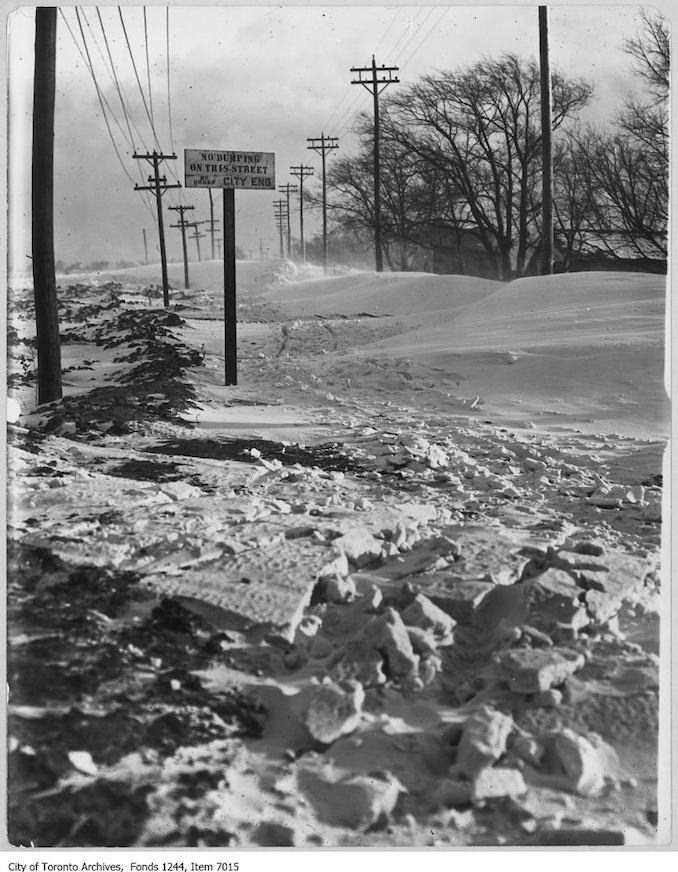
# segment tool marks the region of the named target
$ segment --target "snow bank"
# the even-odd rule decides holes
[[[405,356],[441,370],[460,373],[467,392],[478,394],[494,408],[513,415],[553,415],[579,418],[582,424],[607,421],[607,426],[625,431],[646,429],[649,434],[668,433],[668,406],[664,385],[664,335],[666,282],[662,276],[618,273],[580,273],[523,279],[498,287],[495,292],[451,314],[449,318],[376,342],[370,353]]]
[[[463,276],[441,276],[424,273],[388,273],[356,272],[345,275],[304,281],[271,288],[265,294],[270,302],[291,317],[303,317],[317,314],[327,316],[368,314],[373,316],[386,315],[404,315],[448,309],[456,309],[478,300],[496,290],[500,285],[495,281]]]

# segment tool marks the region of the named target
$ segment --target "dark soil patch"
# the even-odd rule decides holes
[[[189,474],[175,463],[133,459],[106,470],[105,474],[137,481],[149,481],[157,483],[170,482],[181,480],[207,493],[215,493],[217,489],[214,485],[207,483],[198,474]]]
[[[181,471],[175,463],[167,463],[133,459],[106,470],[107,475],[141,481],[166,482],[177,481],[186,477],[185,473]]]
[[[114,314],[98,323],[84,325],[68,336],[70,341],[90,342],[109,348],[126,345],[131,349],[118,358],[119,362],[135,364],[132,368],[110,376],[117,383],[97,387],[87,393],[68,397],[46,407],[41,429],[48,431],[58,430],[66,425],[74,425],[76,435],[98,433],[103,429],[114,435],[122,435],[137,429],[146,421],[165,421],[189,426],[179,416],[196,406],[197,392],[186,376],[187,369],[202,364],[202,354],[180,342],[172,332],[172,328],[182,325],[184,320],[174,311],[136,308]]]
[[[179,418],[180,414],[196,406],[197,395],[193,386],[176,378],[169,377],[161,382],[151,382],[126,386],[114,385],[98,387],[85,394],[63,398],[60,402],[46,411],[46,418],[41,428],[47,432],[56,431],[65,424],[74,423],[76,433],[81,434],[100,430],[102,424],[107,424],[107,431],[113,435],[121,435],[131,432],[134,424],[138,425],[146,421],[166,421],[190,425]]]
[[[7,444],[33,454],[42,454],[42,445],[47,435],[39,431],[25,429],[12,424],[7,424]]]
[[[167,441],[147,449],[148,452],[174,456],[182,456],[214,459],[227,461],[252,462],[251,450],[256,449],[265,460],[278,460],[285,466],[301,465],[307,467],[316,467],[326,471],[359,472],[367,472],[368,468],[344,453],[338,443],[328,443],[311,447],[302,447],[298,445],[286,445],[273,441],[261,439],[233,439],[223,440],[188,438]]]
[[[11,844],[40,847],[67,846],[126,846],[134,843],[147,813],[146,795],[153,787],[130,775],[128,779],[107,777],[105,767],[115,766],[124,756],[137,752],[141,759],[160,760],[175,753],[179,747],[196,746],[228,736],[260,734],[253,705],[236,692],[207,692],[193,672],[211,667],[222,654],[215,642],[213,630],[171,598],[162,600],[145,619],[130,618],[130,605],[149,596],[134,573],[90,567],[71,568],[47,550],[11,545],[8,556],[8,625],[10,629],[7,670],[9,690],[9,837]],[[59,780],[75,773],[69,752],[88,752],[100,771],[84,784],[61,785]]]

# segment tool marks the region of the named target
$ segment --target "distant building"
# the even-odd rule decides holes
[[[415,257],[415,269],[440,274],[453,274],[492,278],[497,278],[497,266],[495,257],[486,251],[476,232],[471,229],[455,229],[447,227],[433,226],[430,230],[431,244],[429,248],[420,248]]]

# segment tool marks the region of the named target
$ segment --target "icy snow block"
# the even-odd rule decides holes
[[[335,683],[331,681],[316,687],[313,691],[308,709],[303,720],[311,736],[316,740],[324,744],[331,744],[339,738],[352,732],[359,726],[365,694],[362,686],[358,681]]]
[[[298,540],[291,544],[277,542],[225,557],[222,565],[184,571],[181,575],[172,577],[147,575],[144,579],[162,594],[189,597],[216,607],[222,613],[214,617],[220,621],[227,617],[232,620],[234,629],[247,629],[254,626],[264,626],[292,643],[297,628],[309,603],[319,570],[327,562],[327,551],[315,543]]]
[[[362,638],[378,651],[384,655],[386,670],[390,678],[401,679],[416,676],[418,672],[419,658],[414,652],[406,627],[397,611],[389,607],[383,614],[372,619],[365,628]]]
[[[550,568],[543,573],[524,582],[524,601],[527,613],[525,622],[548,633],[562,626],[570,626],[577,629],[587,625],[589,621],[585,608],[580,598],[583,597],[583,591],[568,573],[560,569]]]
[[[401,793],[405,792],[401,783],[389,772],[375,772],[368,775],[351,775],[338,780],[330,780],[325,776],[308,770],[299,772],[299,785],[308,805],[314,810],[319,820],[332,826],[349,828],[362,831],[389,817],[393,811]]]
[[[480,706],[467,720],[464,725],[461,739],[457,750],[456,771],[473,780],[481,770],[493,764],[505,752],[507,739],[513,728],[512,718],[488,706]]]
[[[363,528],[354,528],[332,542],[333,546],[341,552],[357,567],[365,566],[381,556],[383,543]]]
[[[515,540],[493,529],[477,528],[449,528],[449,535],[455,539],[459,548],[459,558],[455,563],[454,572],[467,580],[482,580],[504,585],[511,584],[519,579],[525,566],[529,561],[528,557],[521,553],[520,547]]]
[[[426,589],[426,594],[436,606],[452,617],[458,623],[467,625],[472,623],[476,610],[484,598],[495,586],[491,581],[463,580],[457,577],[451,577],[433,581]]]
[[[563,776],[563,783],[569,789],[583,796],[596,795],[604,785],[604,771],[601,756],[598,750],[589,740],[566,727],[561,732],[552,734],[545,739],[543,765],[556,774]]]
[[[528,694],[544,692],[561,684],[585,664],[584,656],[568,649],[548,648],[533,649],[532,648],[507,650],[499,655],[500,674],[510,689],[517,693]]]
[[[608,567],[608,572],[594,574],[590,571],[582,570],[582,581],[589,589],[586,594],[586,607],[591,618],[598,623],[605,623],[616,615],[624,600],[631,598],[643,588],[646,576],[654,567],[646,560],[620,553],[606,555],[605,561]]]
[[[487,767],[478,773],[472,784],[472,802],[478,802],[507,797],[515,797],[523,795],[528,791],[521,772],[515,768]]]
[[[403,621],[407,626],[419,628],[423,630],[432,632],[444,644],[450,644],[453,640],[453,629],[456,622],[445,612],[432,603],[430,599],[422,594],[418,594],[407,608],[402,611],[401,616]]]
[[[360,682],[365,688],[370,688],[385,684],[387,679],[383,671],[384,657],[370,642],[362,639],[349,640],[344,647],[343,655],[340,661],[334,665],[331,671],[331,677],[336,680],[347,680],[351,679]]]

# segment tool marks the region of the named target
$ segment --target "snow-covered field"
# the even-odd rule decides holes
[[[191,264],[191,290],[184,292],[181,265],[170,265],[171,309],[162,310],[156,266],[88,276],[59,276],[65,400],[36,410],[30,293],[11,292],[9,392],[22,412],[9,434],[10,508],[10,828],[20,844],[391,846],[523,844],[646,844],[666,821],[657,802],[657,763],[662,455],[669,430],[664,374],[664,279],[640,274],[584,273],[499,283],[468,277],[350,271],[325,277],[319,268],[269,262],[238,262],[239,386],[224,387],[221,263]],[[116,741],[102,742],[102,723],[116,724]],[[127,812],[110,831],[113,808]],[[43,643],[56,633],[72,644]]]

